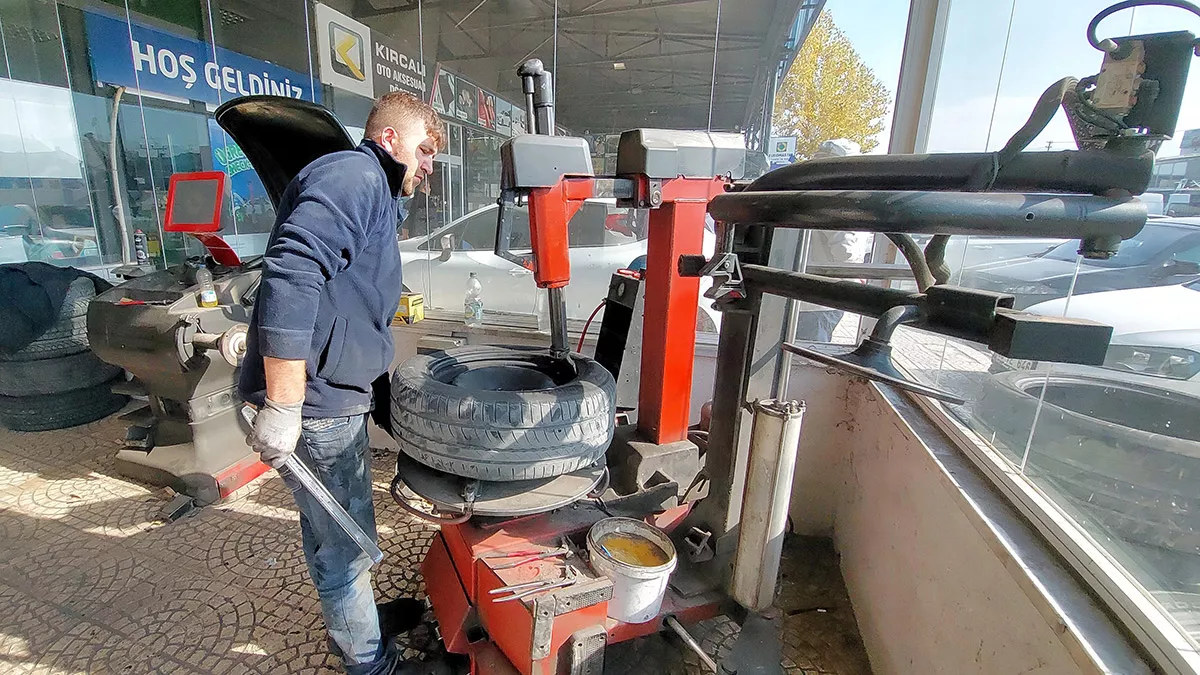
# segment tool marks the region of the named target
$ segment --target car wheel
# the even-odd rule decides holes
[[[483,346],[469,346],[413,357],[399,366],[392,380],[392,433],[401,451],[426,466],[460,476],[490,481],[512,481],[552,477],[587,467],[602,458],[613,437],[616,383],[611,374],[594,360],[575,354],[573,372],[541,350]]]
[[[16,397],[0,396],[0,424],[13,431],[42,431],[66,428],[95,421],[120,410],[129,399],[125,396],[112,393],[111,388],[121,377],[95,386],[62,393]]]

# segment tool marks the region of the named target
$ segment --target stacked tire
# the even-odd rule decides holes
[[[469,346],[412,357],[397,368],[392,381],[392,434],[401,451],[421,464],[454,475],[488,481],[516,481],[549,478],[586,468],[602,459],[613,437],[616,381],[597,361],[575,354],[573,370],[566,370],[544,350],[485,346]]]
[[[89,347],[86,328],[87,307],[96,294],[95,283],[91,277],[81,276],[70,284],[55,322],[41,335],[25,347],[15,352],[0,351],[0,425],[15,431],[42,431],[70,427],[98,420],[120,409],[128,397],[112,393],[111,386],[122,379],[122,370],[97,358]]]

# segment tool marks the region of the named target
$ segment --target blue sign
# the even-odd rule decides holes
[[[217,104],[240,96],[266,94],[318,101],[311,76],[202,42],[85,10],[85,25],[91,66],[95,80],[111,85],[126,86],[185,99]]]
[[[209,137],[212,150],[213,169],[227,173],[236,231],[269,231],[273,223],[274,210],[264,185],[242,150],[214,119],[209,118],[208,123]]]

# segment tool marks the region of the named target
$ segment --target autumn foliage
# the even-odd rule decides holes
[[[864,153],[869,152],[880,144],[877,137],[884,128],[884,117],[888,114],[891,97],[889,89],[862,60],[847,37],[837,27],[827,10],[820,15],[779,88],[775,102],[772,136],[797,136],[796,154],[800,158],[810,158],[822,141],[837,138],[846,138],[859,143]]]

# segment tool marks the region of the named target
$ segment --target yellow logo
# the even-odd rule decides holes
[[[365,81],[365,61],[364,42],[361,36],[357,33],[334,22],[329,23],[329,40],[331,48],[332,64],[333,70],[342,75],[361,81]]]

